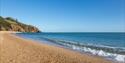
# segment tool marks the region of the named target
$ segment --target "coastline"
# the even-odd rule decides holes
[[[85,54],[81,54],[77,52],[69,50],[62,48],[57,47],[49,45],[36,42],[35,42],[31,40],[24,39],[14,35],[15,34],[10,34],[13,33],[18,33],[16,32],[7,32],[4,31],[0,32],[0,57],[1,57],[0,59],[1,63],[112,63],[112,62],[99,57],[87,55]]]

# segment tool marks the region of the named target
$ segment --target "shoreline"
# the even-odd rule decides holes
[[[100,57],[87,55],[85,54],[83,54],[73,51],[63,48],[58,47],[45,44],[44,44],[37,42],[36,42],[32,40],[28,40],[17,36],[13,34],[9,34],[12,32],[7,33],[9,32],[4,32],[6,33],[2,32],[2,34],[0,31],[0,38],[3,38],[1,39],[0,40],[1,52],[0,50],[1,56],[0,54],[1,58],[0,61],[3,63],[10,63],[8,62],[15,63],[35,63],[33,62],[38,63],[85,63],[83,62],[88,63],[111,63],[113,62],[104,59]]]
[[[90,53],[80,51],[67,47],[66,47],[62,45],[56,44],[52,42],[48,41],[45,41],[37,40],[29,38],[25,38],[21,36],[15,34],[16,36],[23,39],[32,40],[33,42],[37,42],[38,43],[47,45],[52,46],[59,48],[61,48],[71,51],[75,52],[86,55],[94,57],[98,57],[107,61],[110,61],[112,63],[118,63],[118,62],[119,61],[114,60],[110,58],[102,57],[104,56],[94,55]],[[121,63],[123,62],[120,62],[119,63]]]
[[[79,47],[79,43],[78,45],[77,42],[73,41],[75,42],[71,41],[71,42],[67,40],[62,40],[64,39],[60,40],[60,38],[58,41],[58,37],[57,37],[53,39],[50,37],[51,38],[47,38],[47,35],[52,35],[52,33],[50,33],[44,36],[44,34],[47,34],[45,33],[40,33],[41,35],[38,34],[36,33],[32,35],[32,32],[31,34],[27,33],[26,34],[24,33],[19,34],[17,33],[16,35],[22,38],[29,39],[30,40],[34,40],[34,42],[36,42],[45,43],[45,44],[58,47],[65,48],[72,51],[76,51],[84,54],[85,53],[93,56],[97,56],[103,58],[107,60],[112,61],[115,63],[124,63],[125,60],[123,59],[125,58],[124,54],[121,54],[117,53],[117,50],[115,53],[110,51],[113,50],[118,47],[113,47],[101,45],[96,46],[93,44],[94,45],[90,45],[86,44],[88,45],[86,48],[86,45],[81,43]],[[34,35],[38,35],[40,36],[35,37]],[[95,46],[96,47],[97,46],[98,48],[94,48],[93,46]],[[74,40],[78,40],[80,39],[76,39]],[[105,47],[106,50],[104,50]],[[100,48],[102,49],[97,49]],[[40,39],[37,39],[38,38]],[[82,46],[84,47],[81,47]]]

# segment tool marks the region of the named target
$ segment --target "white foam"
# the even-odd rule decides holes
[[[66,46],[70,47],[75,50],[82,51],[93,54],[94,55],[102,56],[108,58],[110,58],[117,61],[125,63],[125,55],[118,54],[114,53],[110,53],[102,50],[98,50],[87,47],[82,47],[70,44],[64,43],[60,43]]]
[[[117,61],[121,62],[125,62],[125,55],[117,54],[115,54],[103,51],[104,50],[98,50],[85,47],[73,46],[72,44],[72,48],[75,50],[80,50],[86,52],[92,53],[92,54],[106,57],[109,57],[116,60]]]
[[[125,62],[125,54],[124,56],[122,55],[117,55],[115,59],[119,61]]]
[[[100,55],[105,56],[106,56],[105,52],[101,50],[98,52],[98,55],[102,56]]]

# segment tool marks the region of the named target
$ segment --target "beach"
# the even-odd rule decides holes
[[[82,54],[78,52],[58,47],[45,44],[44,44],[30,40],[29,40],[22,38],[19,37],[14,35],[15,34],[10,34],[12,33],[16,33],[14,32],[6,32],[2,31],[4,32],[0,32],[0,63],[112,63],[112,62],[105,59],[101,57],[88,55],[86,54]]]

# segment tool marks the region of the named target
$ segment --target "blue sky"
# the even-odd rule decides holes
[[[125,32],[125,0],[0,0],[0,15],[4,17],[8,17],[6,16],[17,18],[19,21],[24,23],[33,25],[37,27],[43,31],[46,32]]]

